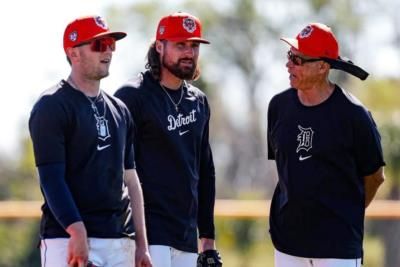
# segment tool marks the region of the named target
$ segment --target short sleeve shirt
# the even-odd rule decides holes
[[[272,201],[270,223],[271,237],[276,248],[282,252],[297,256],[331,258],[358,258],[362,256],[363,225],[365,205],[364,176],[374,173],[380,167],[384,165],[379,133],[370,114],[361,103],[346,91],[336,86],[331,96],[321,104],[311,107],[302,105],[298,98],[296,90],[292,88],[277,95],[271,100],[268,111],[268,157],[276,161],[279,179]]]
[[[37,166],[56,163],[64,163],[66,167],[65,180],[87,229],[88,236],[92,237],[113,238],[125,236],[132,236],[134,233],[128,194],[123,178],[124,169],[134,169],[134,151],[132,146],[133,130],[133,122],[125,105],[119,100],[103,92],[94,100],[90,100],[81,92],[73,88],[66,81],[61,81],[58,85],[44,92],[33,108],[29,122],[29,126],[34,148],[35,161]],[[42,207],[43,212],[41,234],[43,238],[67,237],[68,235],[57,221],[46,203]]]

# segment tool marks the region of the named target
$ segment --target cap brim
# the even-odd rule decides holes
[[[127,34],[123,32],[105,32],[94,36],[92,39],[96,39],[102,37],[111,37],[115,39],[116,41],[122,39],[127,36]]]
[[[332,69],[336,69],[344,71],[362,80],[364,80],[368,77],[369,73],[364,70],[360,67],[354,64],[351,60],[344,58],[339,57],[338,59],[334,59],[322,57],[321,59],[326,62],[330,64]],[[298,39],[288,38],[283,37],[279,39],[298,50],[299,50],[298,43]]]
[[[366,80],[369,75],[370,74],[360,67],[356,65],[350,60],[346,58],[343,58],[339,57],[338,59],[324,58],[320,58],[324,61],[330,64],[332,69],[336,69],[344,71],[362,80]]]
[[[206,44],[210,44],[211,43],[207,40],[202,38],[196,37],[192,37],[190,38],[167,38],[163,40],[165,40],[175,42],[179,42],[192,41]]]
[[[289,38],[283,37],[279,39],[285,42],[289,45],[297,49],[298,49],[298,40],[293,38]]]
[[[117,41],[121,39],[122,39],[127,36],[127,34],[123,32],[105,32],[95,35],[88,39],[83,40],[75,45],[76,46],[83,43],[89,42],[92,40],[93,40],[105,37],[109,37],[113,38]]]

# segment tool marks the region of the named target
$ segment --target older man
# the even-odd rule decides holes
[[[383,159],[379,133],[370,113],[356,98],[338,85],[329,80],[328,75],[332,68],[343,70],[364,80],[368,75],[364,70],[339,56],[339,46],[336,38],[328,26],[318,23],[311,23],[300,32],[295,39],[282,38],[289,46],[287,66],[291,88],[273,97],[269,105],[268,114],[268,158],[276,161],[279,179],[271,204],[270,233],[275,249],[275,266],[280,267],[350,267],[361,266],[363,251],[362,247],[365,210],[372,200],[379,186],[384,180]]]

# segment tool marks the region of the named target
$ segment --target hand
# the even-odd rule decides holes
[[[197,267],[222,267],[222,263],[223,263],[220,255],[218,251],[216,250],[206,250],[199,254],[199,256],[197,260]]]
[[[66,230],[70,236],[68,244],[67,261],[69,267],[85,267],[88,260],[89,248],[88,249],[87,235],[85,227],[83,222],[76,222],[68,226]]]
[[[147,248],[144,249],[140,247],[138,247],[136,248],[135,257],[135,266],[140,267],[152,267],[152,264],[150,254]]]

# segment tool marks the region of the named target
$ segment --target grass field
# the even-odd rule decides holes
[[[267,219],[249,220],[225,219],[219,218],[216,220],[217,240],[217,247],[223,257],[224,267],[273,267],[273,254],[274,250],[267,229]],[[0,267],[32,267],[40,265],[39,255],[39,251],[36,247],[37,241],[38,220],[14,220],[6,222],[0,222]],[[384,266],[384,253],[381,241],[377,238],[373,238],[367,233],[364,244],[365,258],[364,267],[380,267]]]
[[[269,235],[267,232],[267,221],[262,219],[250,221],[235,221],[227,219],[218,219],[216,223],[218,236],[217,245],[220,252],[223,258],[224,266],[233,267],[273,267],[273,257],[274,249]],[[367,235],[364,242],[364,251],[365,255],[363,267],[380,267],[384,266],[384,259],[382,245],[379,239],[373,238]],[[240,243],[238,236],[246,236],[249,238],[244,245]],[[252,228],[246,231],[240,228],[245,228],[249,226]]]

